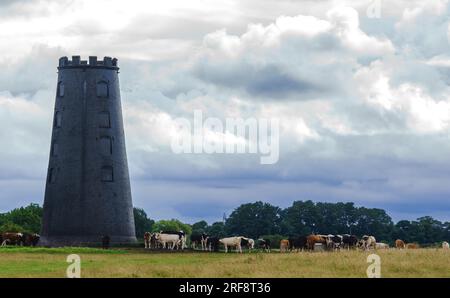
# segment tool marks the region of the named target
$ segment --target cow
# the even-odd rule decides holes
[[[177,235],[179,236],[179,239],[180,241],[176,243],[177,250],[179,247],[180,244],[182,249],[186,248],[186,237],[184,231],[180,230],[181,231],[160,231],[160,234],[164,234]]]
[[[376,243],[375,245],[375,249],[389,249],[389,245],[385,243]]]
[[[372,248],[375,249],[376,242],[376,238],[374,236],[364,235],[361,239],[358,244],[359,244],[358,246],[364,250],[368,250]]]
[[[108,249],[110,244],[110,237],[108,235],[104,235],[103,237],[102,235],[102,248],[104,249]]]
[[[258,246],[258,247],[266,251],[266,252],[270,252],[271,247],[271,243],[270,239],[266,239],[260,238],[257,240]]]
[[[407,244],[406,245],[406,249],[418,249],[419,247],[420,246],[416,243],[409,243]]]
[[[241,247],[246,247],[250,250],[255,248],[254,247],[255,243],[253,239],[249,238],[248,238],[241,236],[242,238],[241,243]]]
[[[23,245],[26,246],[31,246],[35,247],[38,243],[40,239],[40,235],[35,233],[33,234],[27,233],[23,233]]]
[[[1,246],[10,245],[23,245],[23,234],[21,233],[9,233],[7,232],[2,234],[2,242]]]
[[[280,242],[280,252],[287,252],[289,248],[289,240],[287,239],[282,239]]]
[[[305,236],[299,236],[295,237],[290,237],[288,238],[289,242],[289,250],[292,251],[296,250],[297,252],[303,250],[307,248],[307,237]]]
[[[225,249],[226,254],[228,251],[228,247],[236,247],[236,252],[238,252],[242,253],[242,251],[241,242],[244,237],[240,236],[237,236],[233,237],[229,237],[220,239],[219,242],[223,244],[225,248]]]
[[[163,248],[166,248],[166,244],[167,246],[167,248],[172,250],[174,249],[174,247],[178,245],[181,241],[180,236],[177,234],[157,233],[155,233],[155,238],[158,242],[162,244]]]
[[[448,250],[449,248],[449,243],[445,241],[442,243],[442,247],[444,250]]]
[[[333,235],[329,234],[326,238],[326,244],[328,249],[336,250],[337,249],[341,249],[341,248],[343,245],[343,236],[339,235]]]
[[[405,247],[405,242],[403,240],[399,239],[398,239],[396,240],[395,241],[395,245],[396,249],[404,249]]]
[[[307,246],[309,250],[313,251],[316,243],[319,243],[325,245],[327,244],[327,236],[323,235],[317,235],[314,234],[307,236]]]
[[[355,235],[346,234],[342,235],[343,239],[342,238],[343,246],[343,247],[348,249],[356,247],[358,243],[358,239]]]
[[[199,243],[201,246],[202,250],[207,250],[207,241],[208,235],[205,233],[201,233],[203,234],[192,234],[190,237],[192,249],[196,249],[196,247]]]
[[[152,234],[149,232],[145,232],[144,235],[144,246],[146,249],[150,249],[151,247],[151,240]]]
[[[218,241],[221,240],[217,237],[207,237],[206,240],[206,244],[207,250],[217,252],[219,251],[219,246],[220,242]]]

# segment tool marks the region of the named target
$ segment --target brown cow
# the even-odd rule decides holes
[[[152,236],[150,232],[145,232],[144,235],[144,242],[145,248],[151,248],[151,242],[150,244],[151,239],[151,235]]]
[[[2,234],[2,242],[1,246],[10,245],[23,245],[23,234],[21,233],[9,233],[7,232]]]
[[[33,234],[27,233],[23,233],[23,245],[26,246],[33,246],[33,247],[37,245],[39,241],[40,237],[40,235],[35,233]]]
[[[280,241],[280,252],[287,252],[289,248],[289,240],[285,239],[284,239]]]
[[[312,234],[314,235],[309,235],[307,238],[307,245],[308,249],[313,250],[314,250],[315,245],[316,243],[320,243],[326,246],[327,240],[327,236],[323,235],[316,235]]]
[[[406,249],[417,249],[419,248],[419,244],[415,243],[409,243],[407,244],[406,245]]]
[[[405,242],[403,240],[399,239],[398,238],[395,242],[395,247],[398,249],[404,249],[405,247]]]

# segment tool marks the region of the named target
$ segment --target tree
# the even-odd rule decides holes
[[[41,229],[41,222],[43,211],[42,207],[37,204],[32,203],[25,207],[16,208],[6,213],[0,215],[0,225],[3,225],[7,223],[12,223],[19,226],[24,229],[21,231],[25,231],[35,233],[39,233]]]
[[[214,237],[218,237],[221,238],[226,237],[225,226],[223,222],[216,222],[207,228],[207,234]]]
[[[313,233],[319,233],[317,225],[319,219],[319,214],[317,209],[314,203],[310,200],[304,202],[302,201],[294,201],[291,207],[286,208],[281,212],[282,218],[281,229],[283,234],[290,235],[307,235]]]
[[[199,234],[206,233],[206,232],[208,228],[208,223],[206,221],[202,220],[202,221],[197,222],[192,225],[192,233],[195,234]]]
[[[17,232],[30,232],[32,231],[27,231],[22,227],[14,223],[10,222],[6,222],[0,226],[0,235],[1,233],[10,232],[14,233]]]
[[[143,237],[144,233],[147,232],[152,231],[152,227],[154,223],[154,221],[148,218],[146,213],[143,209],[139,208],[133,208],[134,218],[135,225],[136,237],[139,238]]]
[[[180,230],[185,232],[185,234],[191,234],[192,232],[192,228],[190,225],[182,223],[182,222],[176,219],[172,219],[170,220],[162,220],[155,222],[152,228],[153,233],[154,232],[167,231],[180,231]]]
[[[392,233],[394,229],[394,225],[390,216],[384,210],[376,208],[369,208],[361,207],[357,209],[357,223],[354,229],[357,235],[371,235],[375,236],[378,242],[384,241],[388,241],[392,239]]]
[[[243,204],[233,211],[225,223],[225,230],[228,235],[241,235],[253,238],[257,238],[259,235],[268,234],[275,234],[279,233],[280,229],[281,215],[280,217],[281,208],[259,201],[253,203]]]

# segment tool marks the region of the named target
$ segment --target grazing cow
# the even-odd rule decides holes
[[[33,234],[27,233],[23,233],[23,245],[26,246],[36,246],[39,241],[40,237],[40,235],[35,233]]]
[[[167,248],[173,250],[175,246],[179,244],[181,241],[180,236],[177,234],[156,233],[155,233],[155,238],[160,244],[161,242],[162,247],[165,248],[167,243]]]
[[[389,249],[389,245],[385,243],[376,243],[375,246],[376,249]]]
[[[110,244],[110,237],[108,235],[104,235],[102,238],[102,248],[104,249],[108,249]]]
[[[316,235],[312,234],[312,235],[307,236],[307,246],[309,250],[314,250],[315,244],[318,243],[325,245],[327,244],[327,236],[323,235]]]
[[[241,242],[244,237],[240,236],[237,236],[233,237],[229,237],[220,239],[219,242],[223,244],[225,248],[225,249],[226,254],[228,251],[228,247],[236,247],[236,252],[238,252],[242,253],[242,251]]]
[[[241,243],[241,247],[246,247],[250,250],[255,248],[254,247],[255,243],[253,239],[249,238],[248,238],[241,236],[242,238]]]
[[[419,247],[420,246],[416,243],[409,243],[407,244],[406,245],[406,249],[418,249]]]
[[[9,233],[7,232],[2,234],[2,242],[1,246],[10,245],[23,245],[23,234],[21,233]]]
[[[297,237],[291,237],[288,239],[289,243],[289,250],[291,251],[296,250],[297,252],[301,250],[303,250],[307,248],[307,237],[305,236],[299,236]]]
[[[198,244],[200,244],[202,248],[202,250],[207,250],[207,241],[208,235],[205,233],[201,233],[203,234],[192,234],[190,237],[192,248],[195,249]]]
[[[145,232],[144,235],[144,247],[148,249],[152,248],[151,247],[151,240],[152,234],[149,232]]]
[[[355,235],[346,234],[342,235],[343,239],[342,238],[343,246],[343,247],[348,249],[356,247],[358,243],[358,239]]]
[[[359,247],[365,250],[374,249],[375,249],[376,243],[376,238],[373,236],[364,235],[359,242]]]
[[[257,241],[258,243],[259,248],[263,249],[267,252],[270,252],[271,246],[271,241],[268,239],[259,238]]]
[[[403,240],[399,239],[398,238],[395,242],[395,247],[398,249],[404,249],[405,247],[405,242]]]
[[[341,249],[341,248],[343,245],[343,236],[339,235],[333,235],[329,234],[331,235],[327,235],[326,240],[327,248],[335,250],[336,249]]]
[[[444,250],[448,250],[449,248],[449,243],[445,241],[442,243],[442,247]]]
[[[180,244],[182,249],[186,248],[186,237],[184,231],[180,230],[181,231],[160,231],[161,234],[167,234],[174,235],[178,235],[180,241],[176,243],[177,250],[179,247]]]
[[[280,252],[287,252],[289,248],[289,241],[288,239],[284,239],[280,241]]]
[[[207,237],[206,240],[206,246],[209,251],[219,252],[219,246],[220,242],[218,241],[221,240],[217,237]]]

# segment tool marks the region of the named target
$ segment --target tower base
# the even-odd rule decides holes
[[[102,236],[41,236],[37,246],[46,247],[65,247],[70,246],[74,247],[93,246],[102,246]],[[122,245],[133,244],[137,242],[137,238],[130,236],[110,236],[110,245]]]

